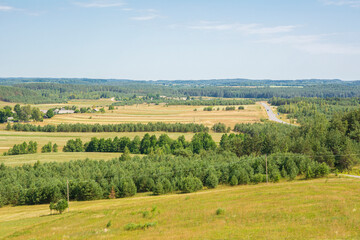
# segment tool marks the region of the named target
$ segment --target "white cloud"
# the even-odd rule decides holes
[[[11,6],[0,5],[0,13],[1,11],[6,12],[14,12],[24,14],[31,16],[40,16],[42,12],[37,11],[33,11],[25,9],[15,8]]]
[[[274,44],[280,44],[284,45],[285,44],[290,46],[307,52],[313,54],[326,54],[349,55],[360,55],[360,46],[356,46],[348,44],[331,43],[324,38],[334,34],[322,34],[320,35],[295,35],[285,36],[274,38],[259,40],[258,42]]]
[[[155,19],[161,16],[154,14],[149,14],[151,15],[147,15],[141,16],[133,17],[129,18],[132,20],[139,21],[147,21]]]
[[[113,0],[92,0],[94,1],[82,2],[75,2],[75,4],[81,7],[90,8],[105,8],[116,7],[120,7],[124,6],[124,2],[123,1]]]
[[[360,46],[355,46],[342,44],[324,43],[312,43],[310,44],[298,45],[297,48],[301,49],[313,54],[329,54],[348,55],[359,55],[360,53]]]
[[[279,44],[307,44],[316,42],[320,40],[322,35],[287,35],[289,36],[285,36],[273,38],[259,40],[258,42],[268,43]]]
[[[322,2],[326,5],[345,6],[348,6],[356,8],[360,8],[360,0],[321,0],[321,2]]]
[[[211,30],[224,31],[229,30],[241,32],[245,34],[269,34],[284,33],[293,31],[296,27],[297,26],[289,25],[270,27],[263,27],[262,25],[253,23],[249,24],[241,24],[237,23],[231,24],[224,24],[213,22],[202,22],[201,24],[189,26],[190,29],[205,30]]]
[[[16,9],[10,6],[0,5],[0,11],[11,11]]]

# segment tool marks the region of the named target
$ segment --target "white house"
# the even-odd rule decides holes
[[[73,110],[68,110],[62,109],[58,111],[58,114],[71,114],[76,112]]]

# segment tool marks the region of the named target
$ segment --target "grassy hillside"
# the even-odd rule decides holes
[[[356,239],[360,238],[359,228],[360,224],[360,181],[356,179],[340,178],[331,178],[308,181],[302,181],[232,187],[223,187],[191,194],[178,194],[148,197],[144,194],[131,198],[85,202],[71,202],[70,211],[60,215],[49,215],[49,205],[13,207],[7,207],[0,209],[0,238],[11,239],[181,239]],[[125,230],[124,227],[130,223],[140,224],[156,222],[156,226],[143,230]],[[220,208],[224,209],[225,213],[217,215],[216,210]],[[150,212],[156,206],[156,212]],[[111,226],[107,226],[110,220]]]

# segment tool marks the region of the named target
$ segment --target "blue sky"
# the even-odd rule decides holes
[[[347,80],[360,80],[360,0],[170,0],[27,0],[0,0],[0,77],[73,77],[147,79],[198,79],[231,78],[273,79],[336,78]]]

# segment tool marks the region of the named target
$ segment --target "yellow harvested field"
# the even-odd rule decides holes
[[[155,105],[151,105],[141,104],[143,105],[123,106],[116,107],[117,109],[103,113],[71,114],[57,115],[50,119],[45,120],[41,125],[48,124],[73,123],[82,123],[91,124],[96,123],[105,124],[128,123],[146,123],[150,122],[183,123],[192,123],[203,124],[211,128],[216,123],[220,122],[232,127],[237,123],[249,123],[260,122],[260,118],[266,118],[266,112],[262,109],[260,105],[246,105],[245,110],[225,111],[221,110],[226,106],[214,106],[215,109],[220,108],[220,111],[203,111],[204,106],[175,106]],[[197,112],[193,110],[197,108]]]

